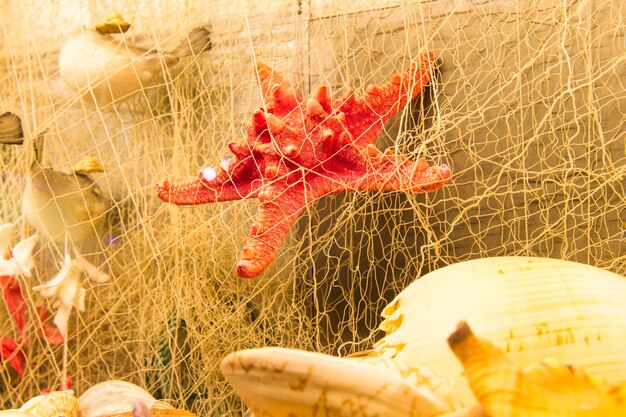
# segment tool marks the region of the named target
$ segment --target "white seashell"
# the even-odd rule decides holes
[[[133,411],[133,406],[135,401],[140,401],[149,409],[158,401],[147,391],[136,385],[128,382],[115,380],[111,380],[96,384],[82,394],[78,400],[79,409],[82,417],[104,417]]]
[[[422,417],[434,416],[451,411],[451,407],[431,392],[429,388],[412,385],[396,373],[386,372],[380,368],[363,362],[316,353],[280,348],[263,348],[236,352],[227,356],[221,363],[221,372],[252,411],[251,415],[279,417],[312,417],[318,415],[347,416],[366,415],[391,417],[402,416]]]
[[[27,401],[20,409],[20,411],[28,413],[37,417],[78,417],[78,400],[74,395],[72,390],[67,390],[65,391],[54,391],[47,394],[36,396]]]
[[[95,30],[84,30],[69,37],[62,45],[59,56],[59,72],[62,78],[71,89],[77,92],[88,102],[93,102],[99,106],[105,106],[115,101],[124,100],[148,87],[157,84],[162,78],[163,70],[176,64],[180,58],[197,54],[210,49],[210,31],[203,27],[192,30],[176,48],[170,52],[158,53],[154,50],[148,50],[129,44],[127,38],[121,38],[104,35]],[[110,33],[112,26],[110,25],[103,31]]]
[[[460,321],[470,322],[476,333],[490,340],[513,360],[522,366],[540,362],[546,358],[553,357],[561,362],[583,367],[588,372],[614,382],[626,380],[626,325],[626,279],[614,273],[579,263],[543,258],[519,257],[498,257],[463,262],[434,271],[417,280],[400,293],[383,311],[384,322],[379,327],[388,333],[376,346],[374,354],[382,355],[403,363],[428,367],[433,373],[449,379],[456,386],[461,404],[468,405],[476,403],[465,378],[462,367],[447,346],[447,337]]]

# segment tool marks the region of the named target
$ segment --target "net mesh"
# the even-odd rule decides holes
[[[67,369],[79,393],[96,383],[111,378],[136,382],[159,397],[203,415],[241,415],[245,409],[219,374],[218,363],[226,354],[239,349],[266,346],[292,347],[343,355],[367,348],[378,338],[379,313],[389,300],[416,278],[434,268],[472,258],[501,255],[537,255],[576,260],[626,275],[626,174],[625,3],[618,1],[537,2],[473,1],[296,1],[248,2],[212,1],[109,2],[20,0],[0,5],[0,112],[11,111],[22,117],[27,139],[23,147],[1,147],[0,220],[19,224],[25,237],[33,230],[23,221],[21,203],[31,158],[30,139],[46,129],[45,164],[67,170],[85,155],[94,155],[106,170],[95,178],[112,203],[105,236],[87,256],[112,276],[108,282],[87,285],[86,311],[70,316]],[[441,61],[436,81],[386,125],[376,144],[417,160],[420,156],[452,166],[453,178],[443,189],[425,195],[396,192],[347,193],[324,197],[306,208],[269,268],[256,280],[241,280],[233,272],[258,206],[255,199],[182,208],[165,204],[156,197],[153,184],[167,177],[175,181],[195,176],[203,166],[215,166],[230,154],[227,143],[243,138],[252,111],[261,106],[261,94],[252,70],[258,61],[273,67],[304,95],[320,84],[328,85],[334,97],[351,87],[362,93],[369,83],[382,83],[425,49],[432,50]],[[165,69],[162,82],[123,102],[101,108],[84,104],[59,77],[58,55],[61,44],[83,25],[92,25],[113,9],[133,24],[127,42],[168,50],[199,24],[213,26],[213,50]],[[63,349],[32,336],[26,349],[28,369],[22,381],[5,362],[0,369],[0,400],[7,406],[16,406],[44,388],[54,388],[61,382]],[[35,305],[43,301],[30,288],[53,277],[63,254],[45,239],[37,248],[35,277],[21,280],[29,313],[28,333],[35,335]],[[17,336],[5,308],[0,307],[0,337]]]

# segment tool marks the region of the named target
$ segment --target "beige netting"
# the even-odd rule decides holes
[[[109,282],[88,286],[86,312],[71,315],[68,339],[68,371],[79,394],[96,382],[114,378],[139,383],[159,397],[203,415],[241,415],[244,409],[217,371],[218,362],[236,349],[271,345],[345,354],[372,346],[383,305],[410,282],[429,270],[465,259],[498,255],[540,255],[580,261],[626,274],[626,118],[625,2],[617,1],[536,2],[478,1],[249,1],[68,1],[7,0],[0,4],[0,112],[11,111],[22,117],[27,138],[23,147],[1,147],[0,222],[16,222],[26,235],[33,230],[22,223],[21,202],[31,156],[30,145],[33,136],[47,128],[45,162],[58,169],[68,169],[86,154],[98,157],[106,172],[95,177],[113,202],[107,233],[91,258],[112,275]],[[253,74],[254,63],[263,62],[277,69],[305,95],[320,83],[329,85],[334,96],[349,86],[361,91],[371,82],[381,83],[424,49],[432,50],[442,60],[437,81],[387,125],[376,146],[450,165],[454,176],[445,188],[425,195],[394,192],[349,193],[326,197],[311,205],[295,225],[274,262],[257,280],[236,278],[234,268],[256,211],[256,199],[183,208],[167,205],[156,197],[153,184],[164,179],[183,180],[230,155],[226,143],[241,138],[252,111],[261,105],[261,95]],[[83,25],[91,26],[113,9],[133,24],[127,35],[129,41],[168,49],[197,25],[212,25],[214,49],[167,71],[162,83],[122,103],[101,109],[84,105],[59,77],[58,54],[63,41]],[[6,363],[0,369],[0,398],[5,405],[17,405],[43,388],[54,388],[61,382],[62,346],[48,346],[33,335],[27,348],[28,369],[22,383]],[[35,250],[38,264],[34,278],[22,280],[32,318],[38,297],[30,288],[53,277],[62,258],[46,241]],[[0,336],[16,337],[6,309],[0,307]]]

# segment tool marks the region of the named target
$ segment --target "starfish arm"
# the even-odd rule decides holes
[[[178,184],[172,184],[167,180],[156,185],[157,196],[164,201],[177,205],[191,205],[242,199],[256,196],[256,192],[261,183],[259,179],[260,171],[251,157],[241,158],[239,145],[231,143],[231,148],[235,154],[235,161],[231,162],[225,169],[220,168],[216,170],[212,168],[204,168],[197,178],[190,181]]]
[[[414,192],[424,192],[433,191],[444,186],[451,177],[450,168],[444,164],[438,166],[429,164],[423,156],[416,162],[412,162],[405,156],[400,156],[381,152],[370,144],[366,149],[366,155],[353,153],[346,156],[346,163],[349,164],[349,158],[365,158],[364,171],[360,169],[354,170],[350,169],[338,174],[335,178],[331,177],[325,179],[323,186],[314,188],[322,188],[325,194],[347,191],[355,191],[378,190]]]
[[[300,182],[292,185],[286,185],[272,184],[259,191],[260,206],[247,242],[242,251],[241,257],[236,266],[237,275],[244,278],[251,278],[256,276],[264,270],[274,259],[290,228],[305,208],[308,201],[305,191],[305,184]]]
[[[334,102],[332,106],[345,114],[347,127],[359,144],[364,145],[373,143],[384,124],[411,100],[415,98],[429,82],[435,67],[435,58],[433,52],[423,52],[405,71],[402,75],[396,74],[392,76],[388,82],[381,86],[369,85],[366,90],[366,94],[362,97],[356,97],[354,92],[350,92]]]
[[[258,63],[257,68],[258,79],[262,92],[265,105],[269,112],[282,116],[287,114],[297,107],[301,99],[297,93],[287,80],[284,80],[282,76],[271,68],[263,63]]]
[[[167,180],[156,185],[156,190],[160,199],[169,203],[182,206],[189,205],[204,204],[214,202],[226,201],[242,199],[252,196],[253,192],[253,188],[251,184],[242,184],[238,185],[230,181],[221,183],[205,181],[202,177],[188,182],[179,184],[172,184]]]
[[[417,163],[409,161],[406,157],[380,154],[380,156],[369,157],[368,171],[365,176],[358,178],[354,186],[360,190],[390,190],[410,192],[427,192],[436,190],[442,187],[447,183],[451,176],[450,168],[445,164],[437,166],[431,165],[422,157]]]

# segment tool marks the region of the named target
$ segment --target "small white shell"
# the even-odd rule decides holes
[[[111,380],[96,384],[82,394],[78,400],[79,409],[82,417],[104,417],[133,411],[133,406],[135,399],[141,402],[151,409],[157,400],[150,393],[138,386],[128,382],[115,380]]]

